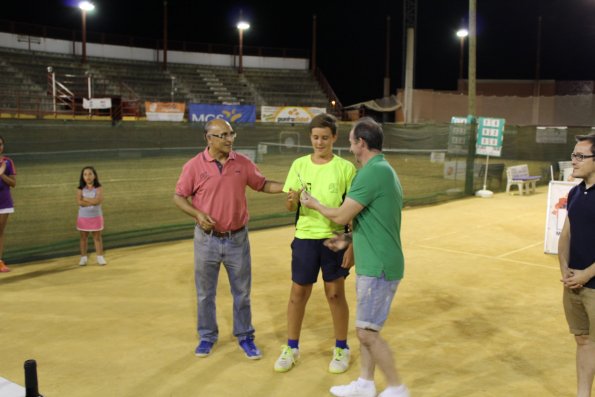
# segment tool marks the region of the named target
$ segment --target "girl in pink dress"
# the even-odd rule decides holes
[[[106,265],[107,263],[103,255],[102,231],[104,226],[104,222],[101,204],[103,200],[103,194],[96,170],[91,166],[87,166],[82,169],[77,193],[77,201],[79,208],[77,222],[77,228],[80,232],[80,247],[81,257],[79,263],[80,266],[85,266],[88,261],[87,253],[89,233],[92,233],[95,247],[97,264],[102,265]]]
[[[12,199],[10,189],[16,187],[16,170],[13,161],[9,158],[1,155],[0,160],[0,272],[9,272],[10,270],[6,265],[2,259],[4,244],[4,232],[8,219],[9,214],[14,212],[13,200]],[[0,154],[4,152],[4,138],[0,136]]]

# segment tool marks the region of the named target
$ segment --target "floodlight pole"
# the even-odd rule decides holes
[[[403,3],[404,10],[403,14],[404,18],[404,32],[403,36],[404,40],[404,47],[403,90],[403,96],[404,118],[406,123],[411,123],[413,114],[412,110],[413,102],[414,75],[415,39],[414,40],[417,23],[417,0],[404,0]]]
[[[167,18],[168,20],[167,11],[167,0],[164,0],[163,5],[164,9],[163,30],[163,64],[162,68],[163,70],[167,70],[167,62],[168,40],[168,35]]]
[[[474,161],[476,150],[476,135],[477,131],[476,110],[476,45],[477,41],[476,30],[476,14],[477,0],[469,0],[469,42],[468,77],[468,116],[470,119],[469,130],[468,149],[466,165],[465,194],[473,196]]]
[[[457,31],[456,35],[459,37],[460,41],[460,46],[459,69],[459,79],[461,82],[464,78],[464,59],[465,39],[469,34],[468,30],[463,27],[462,27]]]
[[[474,117],[476,116],[476,61],[477,39],[476,20],[477,0],[470,0],[469,5],[469,44],[468,75],[468,114]]]
[[[82,58],[81,63],[86,63],[86,19],[87,11],[91,11],[95,8],[94,4],[89,1],[85,0],[80,2],[77,6],[81,9],[82,21]]]
[[[239,29],[239,72],[240,74],[243,73],[243,29]]]
[[[315,74],[316,70],[316,61],[317,63],[316,56],[316,50],[317,52],[316,44],[317,36],[316,38],[317,28],[317,18],[316,14],[313,15],[312,30],[312,44],[311,65],[311,71],[313,75]]]
[[[538,18],[537,43],[536,57],[535,68],[535,75],[533,95],[533,109],[532,111],[533,115],[532,120],[533,124],[537,125],[539,124],[540,102],[540,85],[540,69],[541,47],[542,23],[542,18],[541,14]]]
[[[86,10],[82,9],[82,61],[81,61],[83,64],[86,63]]]
[[[385,97],[390,97],[390,24],[391,18],[388,14],[386,17],[386,23],[385,54],[385,71],[383,95]]]
[[[241,74],[243,73],[243,31],[249,29],[250,27],[249,23],[243,21],[242,12],[240,9],[240,19],[237,24],[236,26],[239,32],[239,62],[238,73]]]

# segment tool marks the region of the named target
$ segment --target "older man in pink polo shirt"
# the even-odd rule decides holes
[[[233,334],[237,337],[240,347],[249,359],[261,359],[261,353],[254,343],[254,328],[252,324],[250,296],[251,284],[251,260],[247,226],[249,217],[245,189],[248,185],[252,190],[270,193],[282,193],[283,183],[267,180],[250,159],[232,149],[236,134],[229,123],[221,119],[213,119],[205,125],[204,131],[207,148],[185,164],[177,183],[174,198],[176,206],[196,220],[194,235],[195,279],[198,307],[198,330],[200,342],[195,351],[196,356],[205,357],[209,355],[218,338],[215,298],[220,267],[222,263],[227,271],[233,297]]]

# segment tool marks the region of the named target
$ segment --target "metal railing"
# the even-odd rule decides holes
[[[330,104],[330,112],[341,120],[343,117],[343,106],[323,73],[317,66],[314,75],[319,84],[329,100]]]
[[[17,92],[13,94],[4,93],[0,99],[0,118],[33,119],[77,119],[100,120],[120,120],[125,117],[137,119],[142,116],[141,108],[141,104],[139,100],[130,99],[112,98],[112,107],[107,109],[87,109],[83,108],[83,96],[60,97],[55,99],[50,95],[45,96],[26,94]]]

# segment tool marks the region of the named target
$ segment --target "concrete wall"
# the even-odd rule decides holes
[[[532,97],[508,96],[487,96],[477,95],[476,100],[477,116],[504,118],[507,124],[518,125],[573,126],[595,126],[595,106],[594,95],[565,95]],[[466,116],[468,112],[468,98],[466,94],[439,92],[428,90],[413,90],[412,123],[449,123],[452,116]]]
[[[70,41],[33,36],[22,35],[0,32],[0,47],[24,50],[39,51],[69,55],[82,55],[82,43]],[[98,57],[128,60],[161,62],[163,58],[163,51],[159,50],[106,44],[100,44],[87,42],[86,48],[88,57]],[[238,64],[237,56],[226,54],[217,54],[193,52],[168,51],[168,62],[177,63],[219,66],[232,67]],[[253,56],[243,56],[243,64],[244,68],[262,68],[307,70],[309,66],[309,60],[300,58],[263,57]]]

